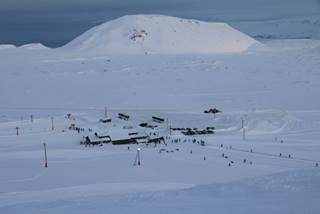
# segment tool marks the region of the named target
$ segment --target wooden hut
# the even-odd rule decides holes
[[[130,116],[122,113],[118,113],[118,118],[123,120],[127,120],[125,121],[129,120]]]
[[[122,139],[112,140],[112,144],[114,145],[118,145],[131,144],[137,144],[137,141],[136,140],[131,138],[126,138],[128,139]]]
[[[99,122],[104,123],[108,123],[112,122],[112,119],[110,118],[103,118],[99,120]]]
[[[158,117],[152,116],[152,121],[159,123],[164,123],[165,121],[165,119]]]

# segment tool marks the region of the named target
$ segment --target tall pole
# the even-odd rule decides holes
[[[136,165],[140,166],[141,162],[140,161],[140,150],[142,149],[138,148],[137,151],[136,157],[133,165],[136,166]]]
[[[34,122],[34,118],[33,115],[30,115],[30,120],[32,124]]]
[[[139,147],[137,151],[138,157],[138,164],[140,167],[140,149]]]
[[[245,140],[245,128],[243,128],[243,140]]]
[[[16,127],[16,134],[18,137],[19,133],[19,127]]]
[[[45,168],[48,168],[47,159],[46,145],[46,143],[43,143],[44,147],[45,163]]]
[[[54,128],[54,119],[52,115],[51,117],[51,129],[53,132]]]
[[[107,107],[105,105],[105,112],[104,117],[107,118]]]
[[[171,125],[168,118],[167,119],[167,128],[169,131],[170,136],[171,134]]]
[[[244,122],[245,122],[243,118],[242,121],[242,128],[243,134],[242,132],[243,135],[242,137],[244,141],[245,139],[245,131]]]

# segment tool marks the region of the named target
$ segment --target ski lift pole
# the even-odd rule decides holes
[[[141,162],[140,161],[140,150],[142,149],[138,148],[137,151],[136,157],[133,165],[136,166],[136,165],[140,166]]]
[[[245,130],[244,123],[245,122],[243,118],[242,121],[242,137],[244,141],[246,137],[245,134],[246,134]]]
[[[104,117],[107,118],[107,106],[105,106],[105,108]]]
[[[47,159],[47,154],[46,147],[46,143],[43,143],[44,149],[45,163],[45,168],[48,168]]]
[[[171,134],[171,124],[168,118],[167,119],[167,128],[169,131],[170,136]]]
[[[246,138],[245,133],[245,128],[243,128],[243,140],[247,139]]]
[[[140,148],[137,149],[138,161],[138,165],[139,167],[141,163],[140,162]]]
[[[53,132],[54,128],[54,118],[55,117],[51,116],[51,129]]]

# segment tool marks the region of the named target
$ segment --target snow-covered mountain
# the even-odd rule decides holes
[[[320,39],[320,0],[244,0],[240,1],[234,0],[222,1],[216,0],[212,0],[207,2],[213,6],[200,10],[204,5],[197,4],[196,8],[193,8],[194,11],[202,11],[195,14],[202,20],[211,20],[224,22],[229,24],[233,27],[257,39],[288,39],[307,38]]]
[[[133,16],[125,16],[98,26],[88,31],[63,47],[63,49],[99,53],[149,53],[172,54],[177,54],[181,53],[185,54],[198,53],[232,53],[245,51],[251,46],[258,42],[246,35],[234,29],[227,24],[223,23],[211,23],[177,18],[173,17],[156,15],[135,15]]]

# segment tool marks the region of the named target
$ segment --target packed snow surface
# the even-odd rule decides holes
[[[56,49],[48,49],[38,45],[30,45],[25,48],[3,46],[0,55],[0,213],[12,214],[101,213],[247,213],[320,214],[319,200],[320,196],[320,100],[320,63],[319,40],[289,40],[269,41],[248,49],[246,41],[255,42],[241,33],[234,37],[234,31],[227,27],[229,34],[223,35],[223,39],[237,38],[243,46],[235,46],[231,52],[223,41],[217,52],[210,52],[211,47],[207,47],[198,40],[186,47],[181,44],[196,35],[196,30],[216,33],[218,28],[226,30],[226,24],[211,24],[160,16],[128,16],[95,28],[64,47]],[[132,135],[146,136],[150,139],[163,136],[165,142],[154,144],[113,145],[109,143],[94,145],[82,143],[86,136],[97,140],[95,133],[99,136],[107,136],[116,140],[128,138]],[[210,130],[214,127],[214,133],[188,136],[176,128],[198,131]],[[180,45],[174,47],[162,40],[167,34],[170,41],[182,39]],[[223,112],[216,115],[203,113],[214,106]],[[43,142],[47,144],[48,168],[44,167],[44,150]],[[187,37],[171,38],[175,27],[176,33],[184,31]],[[162,117],[166,122],[160,123],[152,120],[152,116]],[[119,112],[130,116],[127,121],[117,117]],[[110,123],[100,123],[100,119],[112,118]],[[141,158],[141,165],[136,162],[138,150]],[[164,30],[155,30],[157,26],[162,26],[166,23]],[[154,128],[142,127],[143,122]],[[203,25],[211,27],[201,29]]]
[[[85,51],[103,53],[150,53],[173,54],[182,53],[186,54],[197,53],[227,53],[240,52],[244,51],[257,42],[248,36],[234,29],[227,24],[223,23],[211,23],[165,16],[147,15],[135,15],[131,16],[125,16],[98,26],[88,31],[65,46],[64,49],[68,49],[80,51]]]

